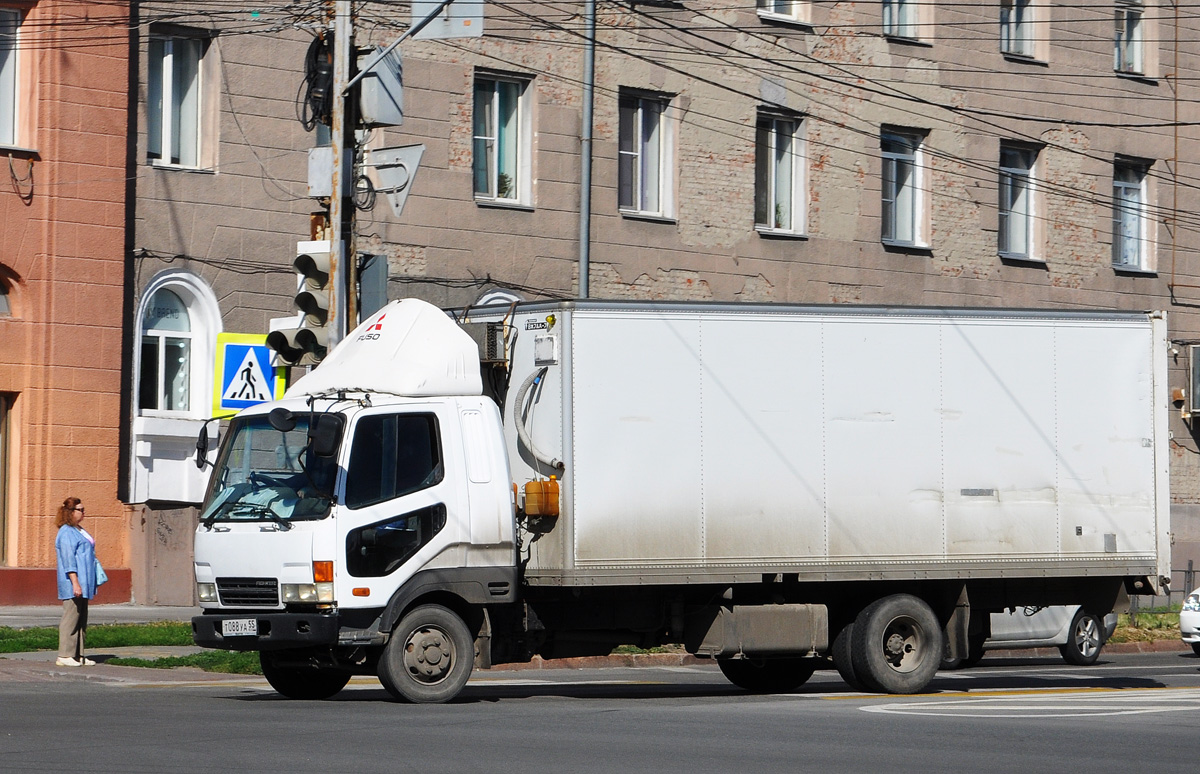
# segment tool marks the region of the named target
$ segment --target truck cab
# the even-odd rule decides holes
[[[375,673],[383,648],[401,617],[425,600],[435,599],[452,610],[460,604],[473,639],[483,624],[467,611],[485,603],[510,601],[515,590],[514,500],[497,405],[481,395],[385,395],[368,387],[299,393],[242,412],[229,423],[215,463],[195,539],[195,573],[202,614],[193,620],[195,642],[205,647],[263,652],[264,673],[282,693],[307,695],[314,685],[340,688],[352,673]],[[469,641],[458,658],[474,660],[474,648]]]

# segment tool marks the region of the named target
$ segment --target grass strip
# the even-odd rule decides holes
[[[144,624],[112,624],[89,626],[86,635],[87,648],[101,648],[135,646],[193,645],[191,625],[185,622],[157,622]],[[58,631],[56,627],[38,627],[19,629],[0,627],[0,653],[11,653],[58,649]]]
[[[218,651],[214,650],[183,656],[152,659],[128,658],[109,658],[103,663],[112,665],[162,669],[168,669],[180,667],[195,667],[207,672],[247,675],[262,675],[258,652],[248,652]]]

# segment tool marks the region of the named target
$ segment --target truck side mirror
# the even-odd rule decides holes
[[[195,462],[197,467],[202,471],[207,463],[207,457],[209,449],[209,437],[206,423],[201,429],[198,435],[196,446],[197,453]]]
[[[308,439],[311,452],[318,457],[336,457],[339,448],[343,429],[344,420],[342,416],[337,414],[320,414],[314,416],[308,431]]]

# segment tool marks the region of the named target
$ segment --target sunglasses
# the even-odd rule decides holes
[[[85,508],[81,506],[76,506],[73,510],[80,512],[85,512]]]

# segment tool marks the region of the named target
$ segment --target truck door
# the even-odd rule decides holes
[[[354,425],[339,521],[339,534],[344,534],[345,561],[339,602],[344,606],[376,607],[385,604],[393,591],[447,546],[460,541],[468,517],[461,492],[453,475],[448,476],[443,429],[447,421],[454,422],[453,413],[439,411],[439,406],[423,406],[408,410],[378,409],[359,415]],[[462,464],[455,457],[450,466]],[[346,588],[353,588],[352,597],[346,593]]]

